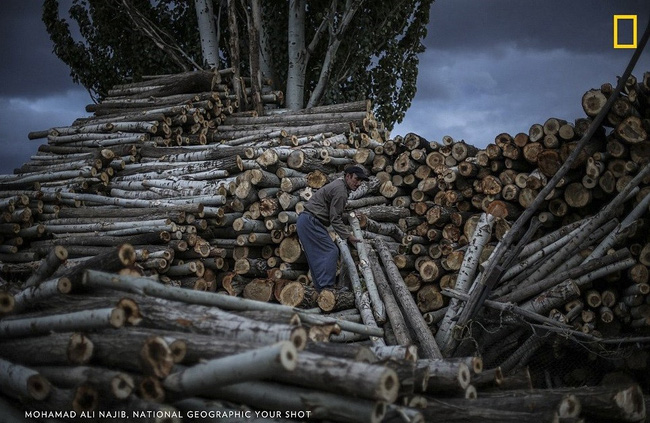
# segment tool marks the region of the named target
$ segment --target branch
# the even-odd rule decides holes
[[[311,95],[306,108],[312,108],[320,102],[330,79],[330,75],[335,59],[336,54],[340,45],[342,36],[347,30],[354,16],[364,0],[348,0],[346,3],[346,11],[342,18],[341,23],[337,31],[333,31],[333,24],[330,20],[332,27],[330,30],[330,42],[325,57],[317,85]]]
[[[309,45],[306,49],[306,58],[306,63],[313,52],[320,41],[322,35],[324,34],[325,30],[328,26],[327,24],[332,20],[336,9],[337,0],[332,0],[330,8],[330,12],[324,17],[316,31],[312,40]]]
[[[192,70],[188,67],[188,63],[195,69],[203,68],[198,64],[178,46],[173,37],[156,26],[153,22],[148,19],[136,8],[132,6],[128,0],[121,0],[124,6],[127,14],[134,24],[136,28],[153,41],[155,45],[163,51],[186,72]],[[170,41],[166,42],[164,38]]]

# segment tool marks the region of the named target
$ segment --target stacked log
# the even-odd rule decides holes
[[[264,304],[263,316],[288,322],[287,313],[295,307],[335,313],[355,306],[359,311],[331,318],[299,312],[311,340],[344,341],[370,339],[377,359],[393,358],[403,394],[415,405],[418,397],[450,395],[472,398],[481,388],[499,383],[503,389],[516,385],[528,363],[557,360],[564,354],[577,358],[575,345],[596,344],[593,354],[612,356],[637,369],[647,368],[647,359],[629,360],[648,339],[650,240],[644,227],[650,199],[647,125],[650,72],[640,82],[632,79],[567,175],[553,188],[521,240],[521,253],[504,268],[474,325],[455,325],[474,282],[499,241],[567,159],[612,91],[605,85],[584,95],[583,107],[587,116],[570,124],[556,117],[530,127],[529,133],[500,134],[483,150],[447,136],[435,143],[414,134],[392,138],[373,117],[368,101],[293,111],[267,107],[264,116],[244,110],[229,70],[160,77],[116,87],[102,103],[87,107],[95,116],[78,120],[71,126],[31,134],[32,138],[47,137],[49,144],[13,175],[0,175],[1,205],[5,222],[0,227],[2,276],[8,280],[0,300],[1,311],[25,312],[49,297],[83,291],[84,270],[120,271],[123,278],[155,278],[170,290],[186,290],[184,301],[201,301],[204,294]],[[331,290],[315,293],[294,227],[304,202],[351,163],[366,167],[372,175],[347,201],[357,235],[366,240],[362,247],[351,251],[341,274],[358,265],[352,292]],[[504,381],[456,369],[455,376],[439,376],[442,364],[427,367],[426,361],[480,355],[491,373],[499,368]],[[271,386],[248,381],[246,388],[221,391],[219,398],[247,403]],[[87,323],[107,338],[103,325],[123,326],[128,313],[105,309]],[[576,371],[541,381],[539,371],[528,376],[528,383],[553,388],[572,384]],[[19,337],[36,324],[27,320],[13,326],[8,319],[6,332]],[[371,421],[384,411],[398,412],[394,403],[386,411],[366,402]],[[271,385],[277,392],[300,393],[281,379]],[[267,92],[267,102],[281,102],[281,93]],[[115,245],[133,244],[133,250],[116,254]],[[239,310],[236,302],[206,304]],[[372,265],[374,255],[382,256],[382,264]],[[611,345],[626,345],[618,354]],[[182,330],[181,325],[156,329]],[[158,287],[146,294],[159,297]],[[392,395],[380,401],[396,403]]]

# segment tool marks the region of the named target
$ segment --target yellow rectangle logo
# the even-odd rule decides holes
[[[635,49],[637,46],[637,15],[613,15],[614,21],[613,47],[616,49]],[[631,20],[632,22],[633,35],[631,44],[620,44],[618,40],[619,31],[618,25],[620,20]]]

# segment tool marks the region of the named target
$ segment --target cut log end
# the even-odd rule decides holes
[[[181,363],[184,359],[187,353],[187,343],[183,340],[179,339],[175,340],[169,344],[169,348],[171,352],[173,361],[175,363]]]
[[[0,314],[3,314],[10,313],[13,309],[15,305],[15,301],[13,296],[9,293],[8,292],[0,291]]]
[[[295,281],[291,281],[283,286],[280,292],[278,300],[281,304],[286,305],[292,307],[296,307],[302,303],[305,295],[305,290],[303,285],[299,282]]]
[[[110,389],[112,394],[114,398],[122,400],[128,398],[132,393],[134,389],[135,385],[133,378],[129,375],[125,373],[120,373],[111,379],[110,385]]]
[[[125,322],[131,325],[137,325],[141,322],[142,318],[139,308],[136,302],[129,298],[123,298],[118,302],[117,307],[123,310],[125,314]]]
[[[336,299],[335,294],[332,290],[328,289],[323,289],[320,293],[318,297],[317,301],[319,308],[325,312],[330,312],[335,308],[336,304]]]
[[[465,389],[464,398],[467,399],[476,399],[478,396],[476,387],[472,385],[470,385]]]
[[[463,363],[460,363],[458,371],[458,375],[457,378],[459,385],[462,389],[466,389],[470,386],[471,378],[471,373],[469,368],[470,367]]]
[[[278,355],[278,359],[284,369],[290,371],[294,370],[297,366],[298,361],[297,360],[298,354],[298,350],[292,342],[285,342],[287,341],[281,343],[280,350]]]
[[[140,356],[143,368],[146,373],[161,378],[163,378],[169,375],[174,364],[172,353],[167,343],[160,337],[153,336],[146,340],[140,352]]]
[[[112,327],[117,328],[123,327],[126,321],[126,314],[124,310],[120,308],[116,308],[111,311],[111,312],[109,320],[109,323]]]
[[[51,390],[51,386],[47,379],[40,375],[34,374],[29,377],[26,382],[29,395],[34,399],[38,401],[45,400],[49,395]]]
[[[144,400],[160,403],[164,402],[165,396],[165,391],[162,385],[162,382],[154,377],[148,376],[142,379],[138,386],[138,395]]]
[[[99,401],[99,394],[96,388],[95,388],[89,384],[83,384],[76,389],[74,397],[72,403],[72,407],[74,411],[78,413],[85,412],[89,412],[97,409]]]
[[[119,247],[118,252],[118,256],[123,266],[130,266],[134,264],[136,259],[136,255],[135,250],[133,246],[129,244],[124,244]]]
[[[371,416],[370,417],[370,422],[373,423],[378,423],[382,421],[386,413],[386,404],[385,402],[377,401],[374,406],[373,412]]]
[[[380,381],[377,388],[379,392],[377,392],[378,398],[382,398],[384,400],[389,403],[393,403],[397,398],[400,384],[399,383],[399,379],[396,372],[391,369],[387,369],[382,375]]]
[[[57,287],[58,292],[63,294],[67,294],[71,292],[72,288],[72,284],[70,280],[70,279],[63,277],[58,280]]]
[[[296,349],[296,350],[301,351],[306,347],[307,343],[307,332],[305,328],[301,327],[296,327],[292,329],[289,339]]]
[[[620,417],[625,421],[640,421],[645,418],[646,412],[645,404],[642,391],[638,385],[634,385],[626,389],[622,390],[616,394],[614,399],[615,403],[619,408],[621,415]]]
[[[66,260],[68,257],[68,252],[66,248],[60,245],[58,245],[54,247],[54,253],[58,259],[62,262]]]
[[[570,418],[577,417],[581,414],[582,406],[579,400],[576,396],[572,394],[568,394],[561,400],[557,407],[557,413],[558,417],[563,418]]]
[[[67,350],[67,356],[69,361],[74,364],[84,364],[90,361],[94,351],[94,346],[90,339],[79,333],[74,333],[70,338]]]

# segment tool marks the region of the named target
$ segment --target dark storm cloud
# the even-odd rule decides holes
[[[445,134],[483,147],[501,132],[515,133],[527,131],[533,123],[541,123],[553,116],[571,121],[584,115],[581,106],[581,96],[588,90],[607,82],[616,84],[616,77],[623,72],[634,50],[613,48],[613,14],[634,14],[638,16],[638,39],[645,28],[650,11],[650,2],[642,1],[551,0],[543,1],[521,0],[438,0],[432,7],[428,36],[425,42],[427,50],[421,55],[416,97],[403,122],[395,127],[393,135],[414,132],[430,140],[440,140]],[[633,74],[639,76],[650,70],[650,48],[646,48]]]
[[[41,18],[42,1],[4,1],[0,21],[0,50],[6,61],[0,68],[0,96],[19,96],[32,98],[57,92],[63,87],[68,88],[71,83],[71,79],[68,68],[52,53],[52,45]]]
[[[67,126],[78,117],[86,116],[84,106],[90,102],[90,97],[84,88],[72,82],[69,72],[69,68],[52,53],[52,45],[41,18],[42,1],[4,0],[2,6],[2,13],[0,17],[0,52],[4,60],[0,68],[0,174],[13,173],[13,169],[30,160],[30,156],[36,153],[38,148],[45,140],[28,140],[29,132],[48,129],[57,126]],[[67,10],[70,4],[69,0],[60,1],[62,10]]]
[[[480,50],[497,46],[501,44],[512,44],[520,49],[563,49],[585,52],[599,52],[612,47],[613,15],[622,15],[635,14],[639,16],[639,27],[643,28],[650,13],[650,3],[646,0],[486,0],[438,0],[431,9],[430,34],[425,43],[430,48],[438,48],[454,50]]]

